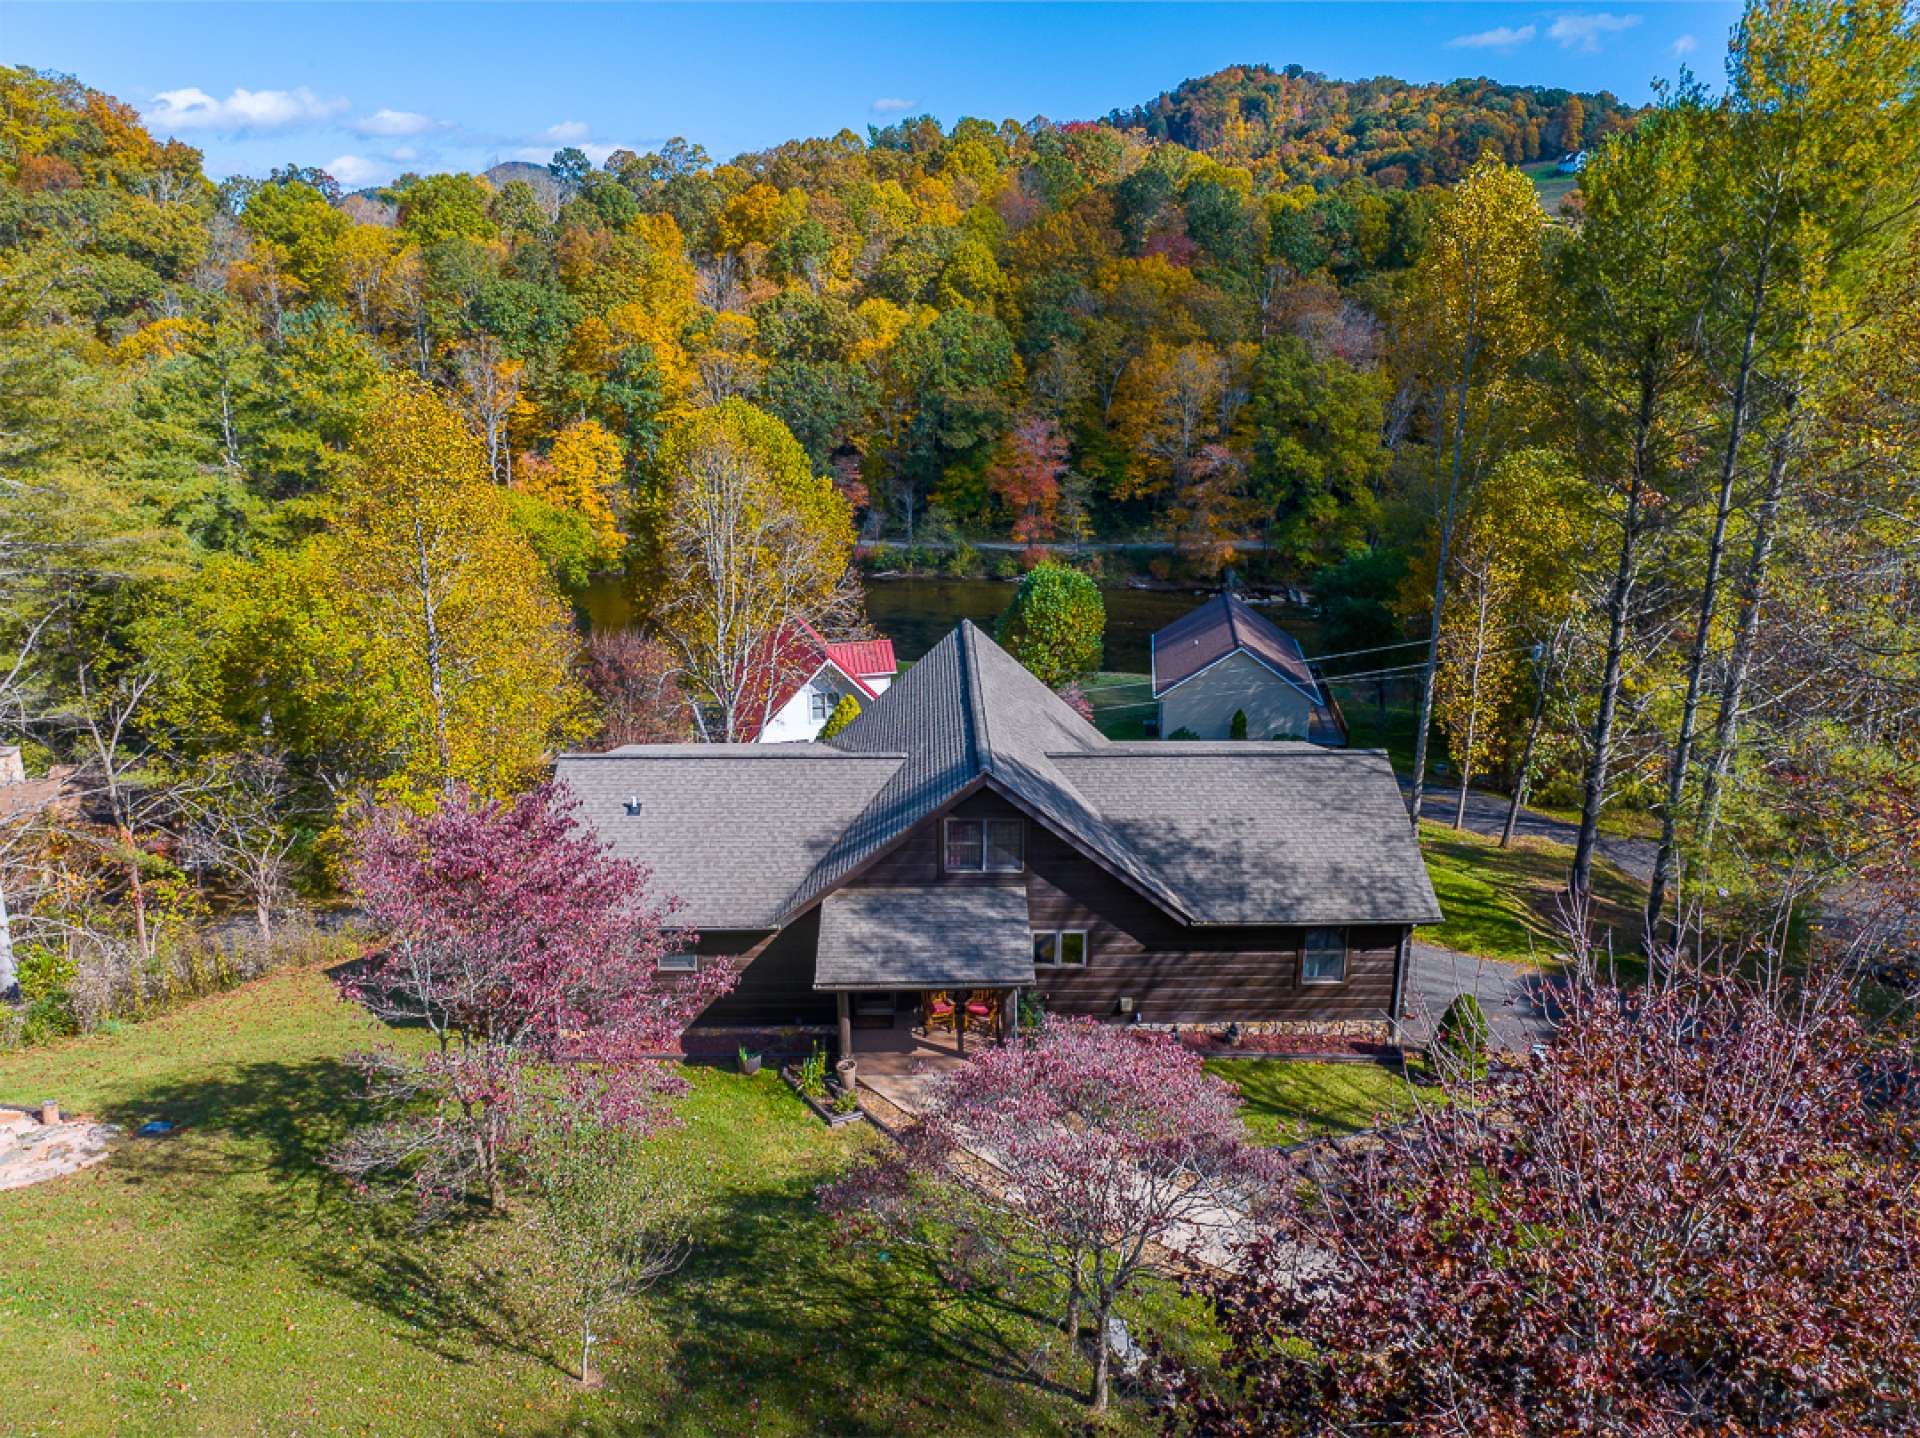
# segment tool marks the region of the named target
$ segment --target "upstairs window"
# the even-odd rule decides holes
[[[1024,822],[1016,819],[948,819],[945,823],[945,870],[955,873],[1018,873],[1024,871]]]
[[[831,717],[832,713],[838,702],[838,696],[829,690],[814,689],[810,691],[809,710],[811,719],[823,722]]]
[[[1054,931],[1034,931],[1032,936],[1035,967],[1085,967],[1088,955],[1088,933],[1084,930],[1058,930]]]
[[[1307,984],[1337,984],[1345,981],[1347,964],[1347,932],[1341,928],[1315,928],[1307,931],[1303,948],[1302,979]]]

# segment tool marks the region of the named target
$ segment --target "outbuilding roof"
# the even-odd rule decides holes
[[[1296,640],[1234,594],[1223,592],[1154,634],[1152,642],[1153,695],[1157,698],[1233,653],[1244,652],[1305,693],[1316,705],[1327,702],[1319,683]]]

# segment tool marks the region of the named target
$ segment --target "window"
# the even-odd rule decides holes
[[[814,720],[823,721],[830,719],[839,697],[829,690],[814,689],[810,691],[809,706],[810,717]]]
[[[1316,928],[1307,931],[1303,948],[1302,981],[1311,984],[1335,984],[1344,982],[1346,975],[1347,947],[1345,930],[1340,928]]]
[[[665,973],[692,973],[698,970],[698,956],[688,949],[663,955],[658,961],[658,971]]]
[[[1020,820],[947,819],[945,826],[945,868],[950,873],[1018,873],[1024,871],[1024,822]]]
[[[1062,931],[1035,931],[1032,936],[1035,967],[1083,967],[1087,964],[1088,946],[1088,933],[1083,930],[1066,930]]]

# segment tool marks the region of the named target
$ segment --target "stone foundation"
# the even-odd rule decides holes
[[[1384,1019],[1239,1021],[1237,1025],[1243,1035],[1280,1035],[1335,1038],[1387,1045],[1395,1043],[1394,1026]],[[1216,1036],[1224,1033],[1230,1024],[1217,1022],[1204,1024],[1159,1024],[1143,1023],[1135,1026],[1143,1030],[1172,1033],[1176,1035],[1196,1034]]]

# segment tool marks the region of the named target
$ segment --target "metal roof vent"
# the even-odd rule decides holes
[[[639,796],[634,795],[627,798],[624,802],[625,811],[630,818],[641,814],[643,805]]]

